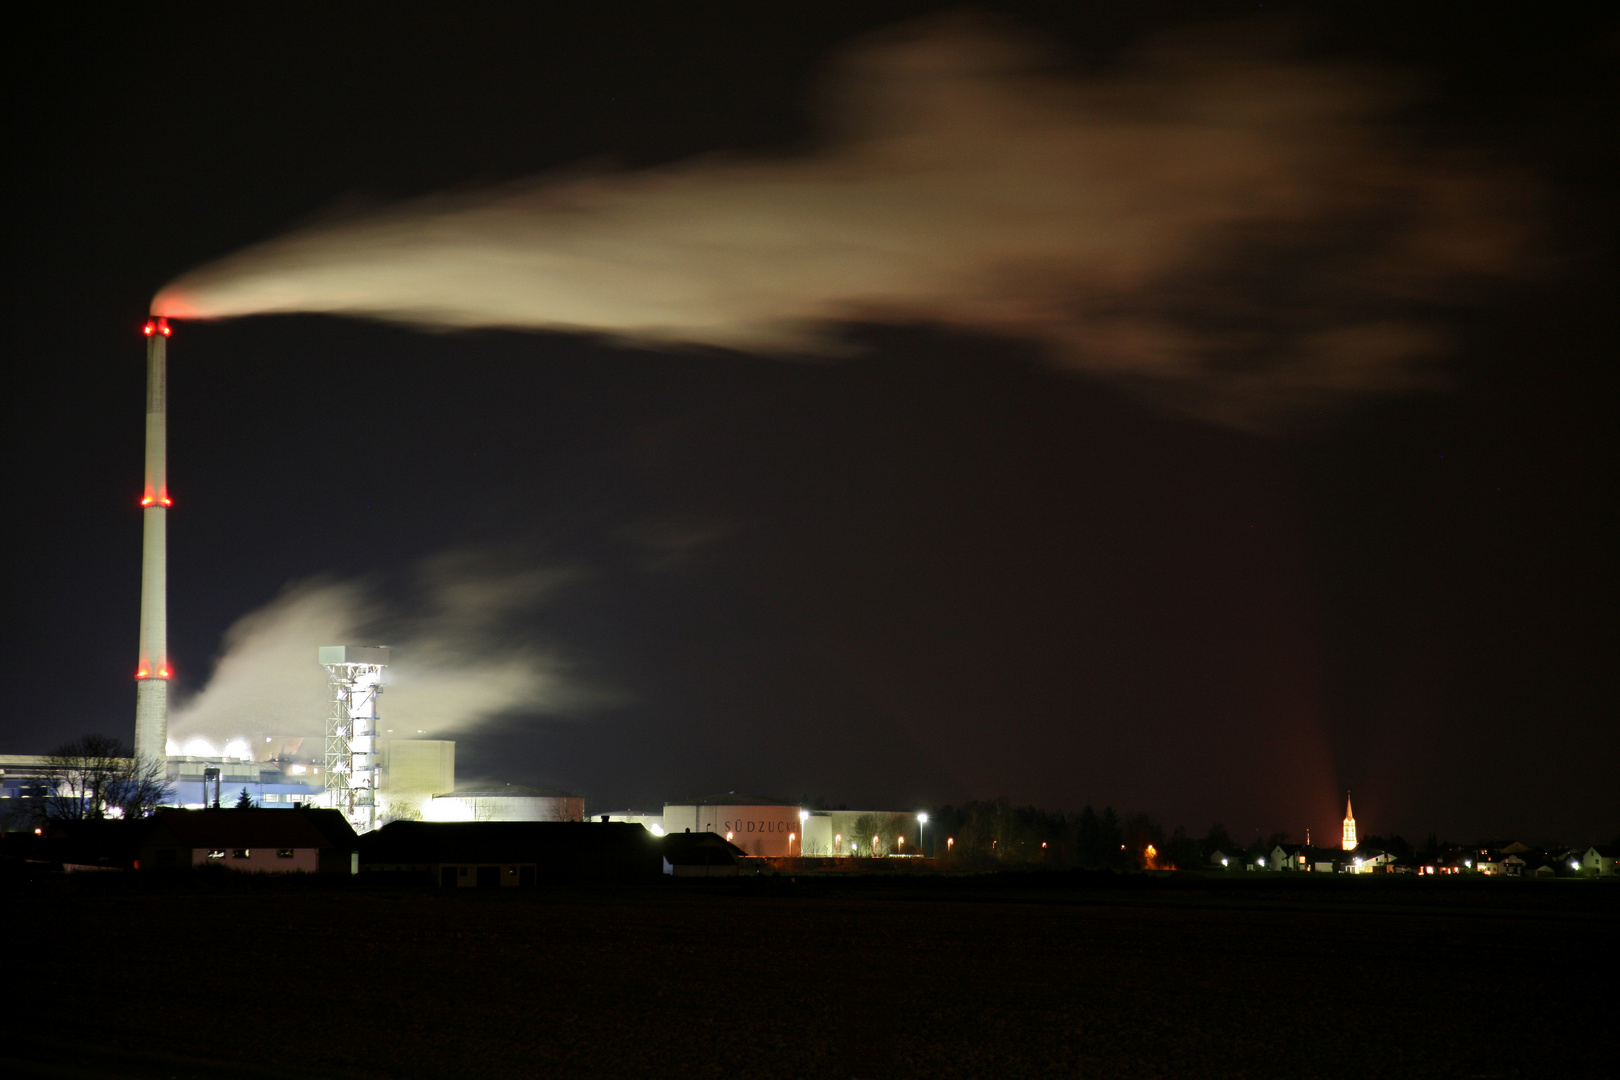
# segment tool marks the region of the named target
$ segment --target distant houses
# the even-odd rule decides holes
[[[1615,875],[1620,846],[1597,846],[1543,850],[1517,841],[1404,856],[1364,845],[1353,851],[1300,845],[1274,844],[1268,849],[1250,848],[1248,853],[1214,850],[1206,863],[1209,869],[1260,871],[1373,874],[1411,874],[1421,876],[1445,876],[1465,873],[1499,877],[1543,878],[1554,877],[1602,877]]]

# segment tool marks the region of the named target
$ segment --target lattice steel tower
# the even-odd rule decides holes
[[[363,833],[376,827],[378,696],[382,691],[383,678],[390,654],[386,647],[327,646],[319,648],[319,661],[327,671],[331,698],[326,733],[324,767],[326,806],[342,811],[356,832]]]

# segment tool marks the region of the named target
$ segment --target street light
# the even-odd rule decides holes
[[[808,810],[801,809],[799,812],[799,818],[801,823],[800,838],[800,856],[804,856],[804,843],[803,839],[807,832],[807,823],[811,815]]]

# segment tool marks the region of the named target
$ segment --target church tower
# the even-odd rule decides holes
[[[1347,795],[1346,815],[1343,822],[1342,846],[1344,851],[1353,851],[1357,845],[1356,825],[1349,795]]]

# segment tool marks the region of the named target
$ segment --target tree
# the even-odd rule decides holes
[[[241,791],[234,807],[236,809],[242,810],[255,808],[255,805],[246,787],[244,787]]]
[[[40,802],[40,810],[48,820],[65,821],[147,816],[171,797],[172,791],[166,779],[166,762],[134,754],[115,738],[92,733],[63,744],[47,756],[42,773],[49,792]]]
[[[1126,849],[1122,854],[1127,857],[1132,868],[1151,868],[1157,865],[1157,856],[1148,854],[1150,846],[1156,853],[1164,850],[1164,840],[1162,827],[1158,820],[1148,813],[1139,811],[1128,814],[1122,822],[1120,828],[1121,841]]]
[[[897,838],[900,834],[900,821],[895,815],[883,813],[866,813],[857,818],[853,826],[853,839],[861,849],[873,849],[873,837],[877,835],[878,841],[875,850],[868,850],[868,854],[887,854],[895,850]]]
[[[1215,823],[1209,829],[1200,847],[1201,856],[1206,861],[1211,858],[1214,852],[1220,851],[1229,856],[1238,852],[1238,846],[1222,823]]]
[[[1178,826],[1165,846],[1163,855],[1160,860],[1160,868],[1191,870],[1198,869],[1207,861],[1201,852],[1200,841],[1188,835],[1185,827]]]

